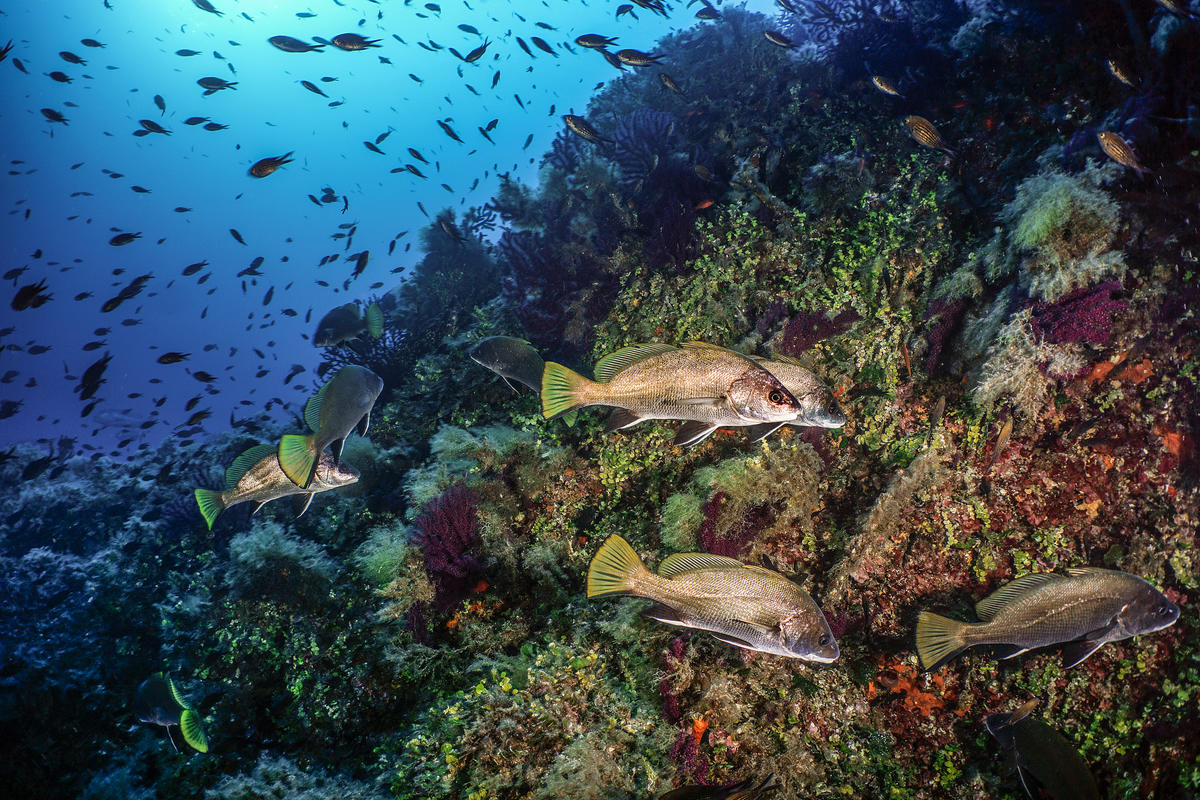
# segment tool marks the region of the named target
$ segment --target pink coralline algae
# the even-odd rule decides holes
[[[822,313],[799,313],[785,326],[777,349],[780,354],[791,356],[799,356],[816,344],[826,339],[843,333],[855,322],[862,318],[854,309],[846,309],[831,319]]]
[[[723,508],[728,499],[724,492],[716,492],[703,506],[704,521],[699,534],[699,540],[704,552],[735,558],[751,543],[757,534],[773,520],[774,515],[772,510],[766,506],[753,509],[720,536],[717,532],[717,524]]]
[[[969,303],[967,298],[948,300],[939,298],[930,302],[925,317],[926,337],[928,344],[925,367],[927,373],[931,375],[937,374],[941,369],[946,346],[952,336],[959,328]]]
[[[1108,342],[1115,316],[1127,308],[1127,302],[1112,299],[1113,295],[1122,289],[1118,281],[1109,281],[1092,288],[1079,289],[1055,303],[1038,302],[1033,308],[1032,323],[1035,333],[1047,342],[1054,344],[1086,343],[1093,344],[1103,344]]]
[[[470,551],[480,543],[476,510],[478,499],[469,489],[461,486],[451,486],[440,496],[429,504],[414,523],[413,541],[422,549],[428,574],[436,590],[434,606],[443,612],[453,606],[469,593],[484,570],[484,566]]]

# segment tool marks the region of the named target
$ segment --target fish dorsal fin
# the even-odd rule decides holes
[[[984,622],[992,620],[1002,608],[1029,591],[1049,583],[1064,580],[1063,576],[1052,573],[1027,574],[1002,587],[976,604],[976,613],[979,619]]]
[[[659,577],[670,578],[687,571],[702,569],[716,569],[743,568],[747,566],[735,559],[704,553],[677,553],[669,556],[662,562],[658,569]]]
[[[308,400],[304,408],[304,418],[305,422],[314,433],[319,431],[320,427],[320,419],[324,396],[330,383],[326,383]]]
[[[1071,567],[1066,570],[1070,577],[1080,577],[1091,574],[1112,574],[1116,573],[1125,574],[1118,571],[1097,567],[1087,566]]]
[[[235,488],[246,472],[265,457],[275,454],[276,448],[268,444],[260,444],[247,449],[234,460],[226,470],[225,477],[227,489]]]
[[[603,383],[608,382],[617,374],[631,365],[647,358],[676,350],[677,346],[664,343],[648,343],[627,346],[605,356],[596,363],[594,370],[595,381]]]

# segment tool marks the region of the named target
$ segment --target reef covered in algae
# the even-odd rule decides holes
[[[6,600],[0,734],[8,742],[0,782],[21,796],[103,798],[629,798],[655,796],[683,783],[721,785],[774,773],[783,797],[1012,798],[1022,791],[981,721],[1030,699],[1088,762],[1106,798],[1200,795],[1200,493],[1196,438],[1200,431],[1200,235],[1196,226],[1200,28],[1150,3],[851,3],[837,24],[784,11],[774,20],[725,7],[721,20],[660,41],[663,65],[623,76],[594,99],[586,118],[614,144],[601,147],[564,135],[545,156],[538,185],[507,184],[488,207],[457,223],[462,242],[430,229],[418,274],[388,297],[388,336],[332,350],[328,364],[364,363],[386,379],[367,440],[352,437],[343,456],[363,474],[355,487],[318,497],[302,518],[270,504],[254,517],[232,510],[209,532],[184,493],[253,442],[280,436],[267,423],[198,445],[167,444],[138,468],[56,451],[53,469],[27,474],[42,452],[23,448],[1,466],[0,575]],[[494,334],[525,336],[547,355],[582,367],[631,342],[703,340],[759,355],[796,357],[834,388],[849,420],[841,430],[785,428],[760,443],[726,430],[688,451],[672,447],[669,423],[608,433],[598,412],[547,422],[533,393],[515,392],[464,356],[471,344]],[[747,652],[638,617],[639,601],[587,602],[583,584],[591,554],[614,533],[651,561],[692,549],[770,563],[799,580],[823,608],[842,650],[838,662],[822,666]],[[1173,628],[1107,647],[1071,671],[1051,651],[1002,662],[976,652],[924,674],[912,646],[917,612],[931,608],[969,619],[972,603],[1016,576],[1082,565],[1118,568],[1146,578],[1183,609]],[[206,722],[209,753],[180,755],[132,715],[132,689],[156,670],[169,670]],[[1155,173],[1142,177],[1106,157],[1095,131],[1120,131]],[[881,93],[847,49],[871,41],[905,97]],[[954,155],[920,146],[904,127],[906,113],[932,119]],[[1138,87],[1120,84],[1100,64],[1118,56],[1137,66]],[[786,51],[762,36],[781,29],[800,46]],[[683,93],[659,83],[665,69]]]

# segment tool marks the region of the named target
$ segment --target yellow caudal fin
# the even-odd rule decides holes
[[[197,488],[194,493],[199,509],[207,524],[210,531],[217,517],[224,509],[225,505],[221,498],[221,492],[209,489]]]
[[[318,454],[315,449],[313,437],[298,435],[285,435],[281,438],[278,448],[278,458],[280,466],[289,479],[298,486],[306,489],[311,481],[316,468]]]
[[[642,562],[630,545],[621,536],[613,534],[603,543],[592,559],[587,576],[587,594],[588,598],[630,594],[634,593],[631,584],[632,579],[638,574],[646,571]]]
[[[198,713],[191,709],[185,709],[181,714],[179,726],[185,742],[199,752],[204,753],[208,751],[207,740]]]
[[[579,398],[580,390],[590,382],[587,378],[560,364],[548,361],[545,364],[542,376],[541,395],[543,416],[548,419],[564,414],[582,406],[583,402]]]
[[[966,649],[968,645],[963,640],[963,633],[968,626],[966,623],[928,612],[920,612],[916,627],[916,645],[920,661],[924,670],[931,671],[940,667]]]

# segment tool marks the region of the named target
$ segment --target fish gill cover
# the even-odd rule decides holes
[[[0,67],[6,138],[0,448],[0,787],[34,798],[600,798],[768,796],[783,797],[1012,798],[1041,790],[1064,796],[1188,798],[1200,794],[1198,469],[1200,115],[1200,3],[1180,0],[779,0],[775,5],[692,2],[313,2],[98,0],[5,8]],[[670,597],[587,599],[589,568],[608,569],[621,541],[625,564],[656,564]],[[597,379],[596,404],[549,420],[530,364]],[[695,597],[718,566],[805,599],[803,615],[758,596]],[[688,357],[656,378],[654,357],[692,341],[743,382],[723,386]],[[138,689],[160,673],[177,701],[147,714]],[[326,443],[306,470],[288,470],[298,442]]]

